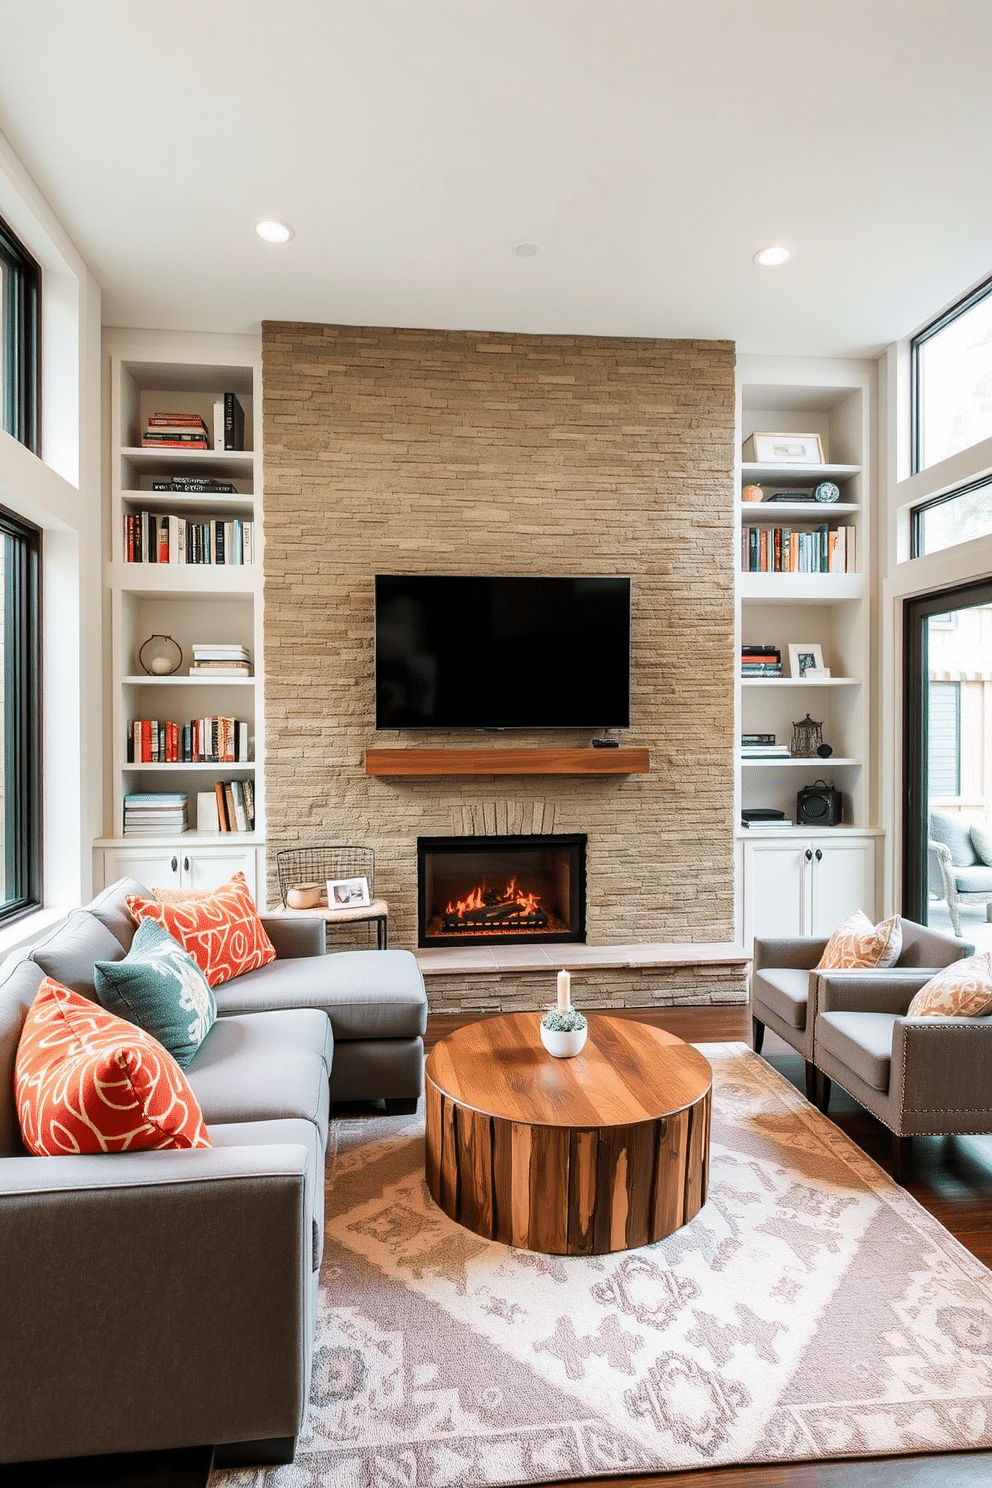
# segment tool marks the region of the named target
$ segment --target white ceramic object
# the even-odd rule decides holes
[[[575,1056],[582,1050],[587,1038],[587,1027],[572,1031],[559,1031],[546,1028],[542,1022],[540,1026],[541,1039],[547,1052],[557,1058],[566,1058]]]

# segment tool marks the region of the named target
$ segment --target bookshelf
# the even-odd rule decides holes
[[[740,462],[740,488],[758,484],[766,500],[737,502],[741,539],[738,580],[739,643],[780,649],[785,675],[741,677],[737,712],[740,734],[773,734],[778,744],[791,744],[794,724],[808,716],[822,724],[822,738],[834,751],[829,757],[739,760],[740,807],[774,807],[796,823],[791,829],[740,828],[738,858],[745,944],[754,936],[827,933],[853,908],[873,912],[876,893],[875,840],[879,834],[872,824],[870,725],[871,644],[869,586],[873,558],[871,536],[873,370],[865,363],[741,357],[738,372],[740,447],[753,432],[818,433],[825,457],[822,464],[807,466]],[[793,534],[848,528],[855,557],[839,571],[813,572],[745,571],[746,528],[778,529]],[[797,793],[820,780],[836,785],[842,795],[842,824],[833,828],[797,821]],[[790,676],[788,645],[819,645],[829,679]],[[823,480],[837,484],[840,495],[835,502],[766,499],[783,492],[811,492]]]
[[[264,798],[262,771],[264,724],[262,709],[261,377],[260,346],[255,338],[105,331],[105,360],[109,403],[105,551],[112,762],[104,834],[95,844],[97,882],[108,882],[124,874],[171,886],[210,887],[243,870],[260,903],[263,890]],[[248,758],[237,761],[133,759],[129,733],[133,719],[169,720],[180,725],[213,717],[235,718],[247,724]],[[169,836],[124,834],[124,800],[130,793],[185,792],[189,798],[189,830]],[[230,781],[249,782],[255,798],[255,830],[234,832],[198,831],[196,794]],[[149,418],[165,411],[204,420],[211,448],[147,448],[140,443]],[[195,644],[246,646],[254,665],[251,675],[221,676],[189,672]],[[142,643],[154,634],[172,637],[184,654],[177,673],[148,676],[137,659]],[[243,449],[226,449],[215,427],[215,406],[225,393],[234,393],[244,412]],[[135,532],[134,519],[143,520],[145,540],[153,532],[157,559],[166,557],[158,542],[173,543],[169,561],[128,561],[128,534]],[[211,561],[179,561],[179,530],[189,558],[209,553]],[[225,563],[217,562],[217,542],[226,540]],[[156,490],[154,486],[179,481],[182,489]],[[234,490],[199,488],[208,481]]]

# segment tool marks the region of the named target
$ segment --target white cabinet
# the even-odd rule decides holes
[[[129,795],[186,794],[189,829],[141,849],[151,867],[134,875],[161,883],[195,883],[201,862],[209,884],[221,881],[234,870],[213,871],[224,860],[245,868],[254,888],[264,817],[262,684],[261,365],[258,338],[112,330],[104,333],[109,369],[109,430],[106,555],[109,682],[112,753],[109,794],[99,851],[137,851],[131,836],[124,837],[125,800]],[[197,794],[214,794],[219,784],[237,830],[221,833],[222,846],[203,855],[190,841],[197,827]],[[142,443],[163,416],[204,422],[206,448]],[[177,671],[150,675],[143,645],[151,637],[170,637],[183,653]],[[193,669],[193,647],[244,648],[249,670],[220,661]],[[226,398],[245,415],[233,450],[215,430]],[[136,719],[158,724],[159,748],[135,747],[133,728]],[[245,810],[254,806],[254,828],[248,828]]]
[[[123,877],[133,877],[148,887],[159,886],[174,888],[209,889],[224,883],[236,872],[243,872],[257,903],[263,903],[259,898],[257,848],[233,843],[220,845],[189,840],[190,833],[184,838],[178,838],[175,845],[113,845],[97,849],[97,875],[105,886]]]
[[[744,890],[744,945],[750,947],[755,936],[785,938],[803,935],[829,935],[848,915],[860,908],[873,919],[875,902],[875,836],[837,828],[809,834],[778,831],[763,836],[758,831],[741,842],[741,868]]]

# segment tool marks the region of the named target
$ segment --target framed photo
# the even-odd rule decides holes
[[[368,907],[371,903],[368,879],[364,876],[346,879],[326,881],[328,908],[333,909]]]
[[[823,669],[822,649],[818,644],[810,643],[790,643],[788,647],[790,674],[791,678],[804,678],[812,673],[821,673]]]
[[[816,465],[825,463],[821,440],[817,434],[791,433],[755,433],[744,444],[743,455],[744,461],[781,465]]]

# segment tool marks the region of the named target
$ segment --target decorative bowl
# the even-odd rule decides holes
[[[305,910],[317,907],[320,903],[323,885],[315,882],[293,886],[287,892],[287,904],[290,909]]]
[[[540,1029],[542,1042],[548,1053],[557,1058],[566,1058],[575,1056],[582,1050],[587,1038],[587,1027],[570,1031],[561,1031],[546,1028],[542,1022]]]

